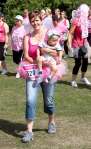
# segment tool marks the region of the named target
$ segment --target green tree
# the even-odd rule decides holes
[[[14,25],[14,17],[18,14],[22,14],[23,9],[27,8],[31,11],[37,9],[42,9],[46,7],[55,8],[57,8],[58,6],[58,8],[66,10],[68,15],[70,15],[70,14],[72,10],[72,9],[76,9],[78,5],[80,5],[82,3],[86,3],[90,5],[91,1],[90,3],[91,0],[79,0],[81,1],[77,0],[75,1],[73,0],[7,0],[5,4],[3,3],[4,8],[3,9],[7,22],[11,28],[13,23]]]

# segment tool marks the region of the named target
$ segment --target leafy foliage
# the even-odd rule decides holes
[[[14,23],[14,19],[15,15],[20,14],[22,14],[23,9],[27,8],[31,11],[37,9],[42,9],[46,7],[49,7],[53,9],[55,8],[59,8],[67,11],[67,13],[69,16],[72,10],[73,9],[74,9],[81,3],[86,3],[90,5],[90,0],[79,0],[81,1],[77,0],[76,1],[72,0],[51,0],[53,1],[47,0],[22,0],[24,1],[20,0],[7,0],[6,3],[4,3],[2,4],[4,13],[6,17],[7,22],[11,28],[13,23]]]

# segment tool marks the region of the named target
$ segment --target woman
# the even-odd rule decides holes
[[[38,44],[40,43],[41,39],[44,39],[46,31],[42,26],[42,22],[40,14],[37,13],[37,14],[33,12],[34,13],[30,13],[29,16],[30,22],[33,28],[33,32],[29,35],[25,36],[24,41],[24,56],[27,61],[32,64],[36,63],[36,59],[37,53]],[[35,117],[36,103],[38,91],[39,87],[33,87],[33,81],[32,81],[28,79],[26,81],[26,113],[27,129],[23,135],[22,138],[22,142],[26,143],[27,142],[31,141],[33,137],[33,131],[32,133],[34,121]],[[48,133],[54,133],[56,132],[56,128],[54,118],[55,105],[54,104],[54,94],[53,96],[54,90],[54,84],[51,84],[47,83],[47,84],[43,82],[41,85],[42,89],[44,104],[44,112],[48,114],[49,121],[48,124]],[[52,54],[56,55],[56,52],[53,53],[53,50],[49,50],[50,54]],[[47,50],[46,48],[45,51]]]
[[[91,6],[90,6],[88,19],[88,38],[87,39],[90,46],[91,48]]]
[[[0,11],[0,67],[2,67],[2,73],[0,74],[5,75],[8,73],[7,68],[5,61],[5,56],[4,51],[6,47],[7,49],[8,45],[8,39],[9,29],[8,25],[4,22],[4,16]]]
[[[88,31],[88,23],[87,25],[88,20],[88,16],[89,8],[86,4],[82,4],[76,11],[75,17],[72,21],[72,25],[70,30],[69,33],[68,44],[71,50],[71,46],[73,49],[73,53],[75,61],[75,65],[72,72],[72,79],[71,84],[73,87],[77,87],[78,86],[76,82],[76,78],[80,67],[81,67],[81,82],[85,83],[87,85],[91,85],[91,82],[89,81],[88,80],[85,76],[86,70],[87,72],[88,62],[87,47],[86,48],[87,43]]]
[[[45,13],[45,17],[42,21],[43,26],[48,30],[52,28],[53,25],[52,20],[52,12],[50,8],[46,8]]]
[[[13,61],[15,64],[19,64],[20,63],[23,51],[23,41],[24,37],[26,34],[23,24],[23,17],[21,15],[17,15],[15,18],[15,24],[12,30],[11,39],[12,42],[11,42],[13,54]],[[16,78],[19,78],[20,77],[18,71],[16,74]]]
[[[67,41],[68,35],[68,31],[70,27],[70,24],[68,19],[67,18],[66,12],[65,11],[61,11],[61,14],[60,25],[64,25],[65,26],[67,31],[66,30],[65,34],[64,38],[65,36],[64,40],[65,38],[64,43],[64,48],[65,54],[64,58],[66,58],[68,54],[68,50]]]
[[[27,34],[30,34],[28,33],[32,32],[32,27],[29,21],[29,13],[28,9],[24,9],[23,14],[23,22],[24,28]]]

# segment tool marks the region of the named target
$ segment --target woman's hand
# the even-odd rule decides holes
[[[62,60],[62,58],[61,60],[59,56],[56,61],[58,65],[59,64],[60,64]]]
[[[55,57],[57,57],[58,54],[56,50],[49,49],[48,53],[52,56]]]

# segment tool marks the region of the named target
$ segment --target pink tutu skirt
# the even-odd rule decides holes
[[[17,70],[19,73],[21,78],[26,79],[28,79],[35,80],[39,78],[39,73],[38,75],[39,70],[37,64],[30,64],[30,63],[25,61],[21,61],[17,69]],[[67,65],[65,61],[62,61],[60,65],[59,63],[57,66],[57,71],[54,77],[52,78],[54,81],[55,82],[62,79],[62,78],[67,72]],[[48,77],[51,73],[50,68],[47,66],[43,66],[43,72],[41,76],[44,81],[46,78],[48,78]]]
[[[63,59],[61,63],[57,65],[57,71],[54,77],[53,78],[53,79],[55,82],[59,80],[62,80],[63,76],[67,74],[68,68],[67,69],[67,64]]]

